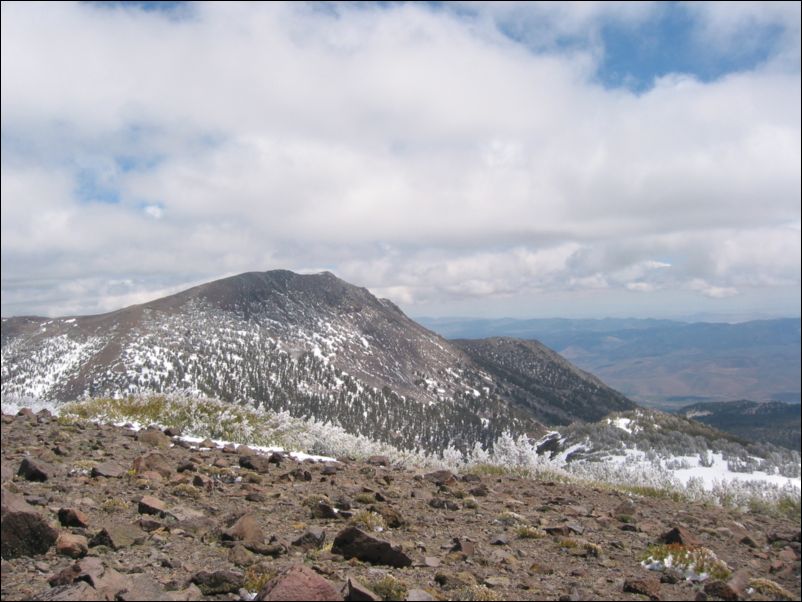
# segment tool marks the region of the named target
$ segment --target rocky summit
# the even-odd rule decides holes
[[[327,273],[304,275],[277,270],[248,273],[204,284],[169,297],[106,314],[53,319],[29,317],[4,318],[2,322],[2,396],[70,401],[81,398],[147,393],[181,393],[256,404],[266,409],[339,425],[347,431],[402,448],[437,451],[453,445],[464,450],[478,443],[490,447],[503,431],[542,436],[545,424],[567,424],[575,420],[596,420],[610,412],[634,409],[636,404],[537,343],[509,341],[470,344],[450,342],[408,318],[395,304]]]
[[[242,446],[217,447],[208,440],[193,445],[172,431],[130,429],[21,411],[18,416],[2,415],[2,599],[7,600],[770,600],[800,598],[800,520],[757,512],[745,513],[652,495],[635,495],[606,487],[519,477],[491,470],[456,475],[446,470],[430,472],[395,465],[385,457],[298,462],[283,454],[266,455]]]

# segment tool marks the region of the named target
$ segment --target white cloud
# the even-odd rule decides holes
[[[568,291],[689,291],[717,299],[752,289],[800,286],[800,76],[772,62],[704,84],[686,75],[668,74],[642,95],[598,86],[592,76],[599,59],[599,28],[608,21],[636,26],[663,9],[659,3],[611,3],[468,5],[471,19],[423,5],[337,5],[337,18],[308,4],[196,4],[190,18],[175,20],[155,12],[81,4],[34,5],[2,4],[2,224],[3,312],[92,311],[107,301],[251,269],[323,267],[414,308],[421,303],[451,307],[461,299],[493,299]],[[798,38],[798,24],[786,24],[788,6],[742,7],[727,15],[714,4],[695,9],[701,31],[715,32],[721,48],[746,28],[769,23]],[[99,202],[80,193],[79,173],[92,173],[91,186],[117,190],[119,203]],[[495,25],[521,17],[524,46],[500,34]],[[547,36],[585,36],[587,45],[560,53]],[[112,278],[130,279],[113,295],[102,284]],[[53,283],[53,278],[83,282],[75,291]],[[26,301],[32,282],[45,283]]]

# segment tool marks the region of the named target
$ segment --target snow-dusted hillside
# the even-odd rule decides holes
[[[575,370],[555,353],[528,357],[522,362],[506,356],[512,366],[526,364],[527,380],[521,383],[515,370],[480,363],[477,354],[461,349],[406,317],[396,306],[330,274],[300,275],[285,271],[246,274],[212,282],[166,298],[103,315],[57,319],[29,318],[4,319],[2,325],[2,396],[32,397],[64,401],[86,397],[115,396],[152,392],[178,392],[246,402],[277,411],[337,424],[349,431],[406,448],[443,449],[450,444],[465,449],[477,442],[489,445],[503,432],[538,434],[545,431],[539,422],[555,415],[563,422],[585,417],[582,410],[592,404],[601,415],[633,404],[588,375]],[[559,388],[548,380],[558,374]]]

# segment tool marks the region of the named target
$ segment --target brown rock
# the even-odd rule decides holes
[[[623,588],[624,592],[634,593],[647,596],[652,600],[660,600],[660,581],[655,577],[650,576],[638,579],[629,579],[625,580]]]
[[[367,463],[372,465],[379,466],[390,466],[390,461],[388,457],[383,455],[375,455],[371,456],[367,459]]]
[[[33,600],[40,601],[88,601],[92,602],[97,601],[104,601],[107,599],[90,585],[84,581],[80,581],[70,585],[64,585],[52,588],[44,592],[33,598]]]
[[[138,503],[138,512],[142,514],[162,515],[167,509],[165,502],[155,497],[148,495],[144,495]]]
[[[116,462],[110,461],[105,461],[93,467],[91,472],[91,476],[96,477],[117,478],[121,478],[126,472],[124,468]]]
[[[392,566],[399,568],[412,565],[412,561],[399,547],[395,547],[385,541],[377,539],[355,527],[351,526],[344,529],[336,536],[332,548],[332,553],[339,554],[347,559],[354,558],[367,562]]]
[[[42,461],[29,458],[24,458],[21,463],[17,474],[30,481],[45,482],[54,475],[54,469],[49,465]]]
[[[103,545],[115,550],[141,543],[145,540],[145,533],[136,526],[125,524],[116,524],[103,527],[89,542],[89,547],[94,547],[99,545]]]
[[[345,585],[343,589],[343,596],[346,601],[361,602],[380,602],[384,599],[365,586],[353,577],[348,577]]]
[[[433,596],[426,591],[421,589],[411,589],[407,591],[406,601],[411,602],[430,602],[436,600]]]
[[[464,539],[457,538],[453,538],[453,544],[451,548],[451,552],[460,552],[466,556],[472,556],[476,550],[475,543]]]
[[[244,575],[238,572],[223,570],[213,571],[215,572],[201,571],[194,574],[191,579],[191,582],[197,585],[201,592],[205,595],[213,595],[237,592],[244,584]]]
[[[222,531],[222,539],[227,540],[254,542],[264,542],[264,534],[254,515],[249,513],[246,513],[236,520],[229,528]]]
[[[298,538],[292,542],[292,545],[302,547],[306,549],[320,549],[324,544],[326,535],[324,530],[318,527],[310,527]]]
[[[306,600],[311,602],[324,601],[340,601],[344,599],[330,582],[316,573],[311,569],[303,565],[294,565],[269,582],[259,593],[255,599],[259,601],[279,601]]]
[[[173,472],[171,465],[163,454],[157,452],[153,452],[139,457],[134,460],[132,467],[137,473],[143,473],[149,471],[154,471],[159,473],[165,478],[170,478]]]
[[[171,439],[158,430],[147,430],[139,431],[137,438],[140,443],[150,446],[160,448],[168,448],[171,443]]]
[[[269,470],[270,463],[269,459],[264,456],[256,454],[245,456],[239,456],[239,466],[252,470],[258,473],[267,473]]]
[[[86,514],[75,508],[61,508],[58,512],[58,518],[62,526],[73,527],[79,527],[84,528],[88,526],[89,520]]]
[[[668,544],[677,543],[689,546],[697,546],[701,545],[701,541],[694,535],[685,528],[681,526],[677,526],[666,532],[660,538],[662,542]]]
[[[457,480],[454,474],[448,470],[438,470],[424,475],[424,479],[438,485],[446,485],[450,486],[456,484]]]
[[[45,553],[56,541],[59,533],[41,515],[20,496],[2,488],[2,499],[0,512],[1,536],[0,554],[3,559],[15,558],[21,556],[29,556]]]
[[[84,536],[63,532],[59,536],[56,542],[56,548],[58,554],[74,558],[80,558],[86,555],[88,551],[88,541]]]

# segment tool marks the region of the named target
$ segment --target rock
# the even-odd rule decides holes
[[[400,528],[406,525],[406,522],[399,512],[395,509],[386,505],[380,506],[371,506],[369,510],[380,514],[383,518],[388,528]]]
[[[164,448],[169,448],[172,440],[160,431],[147,429],[149,430],[145,430],[139,431],[137,438],[140,443],[153,447]]]
[[[204,518],[203,512],[182,505],[178,505],[164,511],[164,516],[173,519],[182,525],[185,523]]]
[[[471,573],[464,571],[455,573],[443,571],[445,572],[437,572],[434,577],[434,581],[440,585],[446,590],[463,589],[476,585],[476,579]]]
[[[46,591],[33,598],[33,600],[40,601],[104,601],[107,599],[98,592],[90,585],[84,581],[80,581],[70,585],[57,586]]]
[[[153,471],[157,472],[165,478],[170,478],[173,473],[171,465],[163,454],[157,452],[153,452],[139,457],[135,459],[132,465],[133,470],[140,474],[148,471]]]
[[[214,572],[202,571],[194,574],[191,578],[191,582],[197,585],[201,592],[205,595],[211,595],[237,592],[240,588],[244,586],[245,581],[243,573],[225,570],[219,570]]]
[[[457,480],[454,474],[448,470],[438,470],[424,475],[423,478],[439,486],[444,485],[452,485],[456,484]]]
[[[242,543],[245,548],[257,554],[273,557],[277,557],[286,554],[288,550],[286,546],[280,543],[271,543],[265,544],[262,542],[249,542],[247,541]]]
[[[510,585],[510,580],[508,577],[500,576],[489,576],[483,580],[483,583],[489,587],[494,588],[508,588]]]
[[[190,472],[197,472],[197,465],[193,462],[187,461],[179,464],[176,469],[177,473]]]
[[[435,598],[425,590],[417,589],[408,589],[406,600],[410,602],[430,602],[435,600]]]
[[[508,545],[509,541],[509,537],[504,533],[500,533],[493,536],[490,540],[490,545]]]
[[[634,593],[647,596],[652,600],[660,600],[660,583],[658,579],[650,576],[638,579],[629,579],[625,580],[623,587],[624,592]]]
[[[281,452],[272,452],[268,458],[268,461],[273,464],[280,465],[285,459],[285,455]]]
[[[580,535],[584,532],[584,528],[579,525],[571,524],[563,524],[565,525],[543,527],[542,530],[550,535],[554,535],[568,537],[574,534]]]
[[[0,464],[0,483],[4,483],[13,479],[15,473],[7,461]]]
[[[79,510],[74,508],[61,508],[58,512],[58,518],[61,525],[68,527],[79,527],[84,528],[89,525],[89,521],[88,516]]]
[[[489,488],[483,483],[482,483],[470,489],[469,492],[472,495],[476,497],[486,497],[489,492]]]
[[[214,441],[207,437],[198,443],[198,448],[201,448],[216,449],[217,445]]]
[[[242,545],[238,543],[234,547],[229,550],[228,557],[229,561],[235,565],[243,567],[251,565],[255,562],[255,558],[253,554]]]
[[[116,550],[141,543],[145,540],[145,533],[136,526],[128,524],[116,524],[103,527],[89,542],[90,547],[102,545],[110,548]]]
[[[441,498],[434,497],[429,500],[428,505],[433,508],[442,509],[446,509],[454,511],[459,510],[459,504],[451,500],[448,500]]]
[[[292,566],[266,584],[254,600],[263,601],[306,600],[311,602],[324,601],[342,601],[343,597],[330,582],[316,573],[311,569],[303,565],[298,564]]]
[[[704,587],[704,592],[709,596],[732,601],[742,599],[749,585],[749,577],[745,570],[741,570],[735,572],[726,582],[721,580],[716,580],[706,583]]]
[[[58,554],[74,558],[80,558],[86,555],[88,551],[88,541],[84,536],[63,532],[59,536],[56,542],[56,548]]]
[[[730,531],[738,542],[752,548],[758,548],[759,544],[755,536],[746,529],[743,524],[734,521],[729,524]]]
[[[332,464],[326,464],[321,470],[321,474],[328,476],[336,475],[338,471],[337,466]]]
[[[222,531],[221,535],[222,539],[226,540],[252,542],[264,542],[264,534],[254,515],[247,513],[240,517],[228,528]]]
[[[144,574],[139,574],[130,578],[127,587],[116,595],[116,600],[123,601],[138,601],[145,600],[157,602],[158,601],[187,600],[193,598],[188,598],[181,592],[166,592],[159,583],[150,577]],[[203,594],[196,588],[194,588],[193,594]]]
[[[311,514],[313,518],[326,519],[335,519],[340,518],[339,514],[335,508],[325,501],[321,500],[316,504],[312,505],[311,510]]]
[[[440,566],[441,562],[439,558],[430,556],[426,556],[424,559],[424,566],[431,568],[437,568]]]
[[[161,522],[154,519],[142,517],[138,522],[138,526],[145,532],[150,532],[154,531],[163,527],[163,524]]]
[[[367,463],[376,466],[390,466],[390,461],[388,457],[383,455],[375,455],[371,456],[367,459]]]
[[[239,457],[239,465],[244,468],[260,473],[267,473],[269,470],[270,463],[269,459],[261,455],[253,454],[254,455],[242,456]]]
[[[267,501],[267,496],[260,491],[254,491],[248,493],[245,497],[246,501],[249,501],[259,503],[263,503]]]
[[[697,546],[701,545],[701,541],[694,535],[685,528],[681,526],[673,528],[662,535],[660,539],[663,543],[669,544],[676,543],[682,544],[688,546]]]
[[[412,565],[412,561],[399,547],[395,547],[385,541],[377,539],[355,527],[351,526],[344,529],[336,536],[332,548],[332,553],[342,555],[347,559],[354,558],[375,564],[383,564],[399,568]]]
[[[24,458],[21,463],[19,468],[17,474],[30,481],[45,482],[54,475],[54,469],[49,465],[42,461],[29,458]]]
[[[383,598],[365,586],[353,577],[347,577],[345,585],[343,589],[343,596],[345,600],[357,602],[381,602]]]
[[[451,548],[451,552],[460,552],[466,556],[472,556],[476,550],[475,543],[470,541],[454,537],[453,540],[453,544]]]
[[[292,545],[302,547],[306,549],[320,549],[324,544],[326,535],[323,529],[316,527],[310,527],[298,538],[292,542]]]
[[[184,434],[181,429],[177,427],[168,427],[163,430],[164,434],[169,437],[180,437]]]
[[[44,517],[40,514],[20,496],[2,488],[2,501],[0,505],[1,541],[0,554],[4,560],[21,556],[32,556],[38,554],[44,554],[57,541],[58,531],[48,524]]]
[[[105,461],[94,466],[91,471],[91,477],[120,478],[126,473],[125,469],[117,463],[112,461]]]
[[[155,497],[149,495],[145,495],[138,501],[138,512],[142,514],[163,515],[167,509],[165,502]]]

